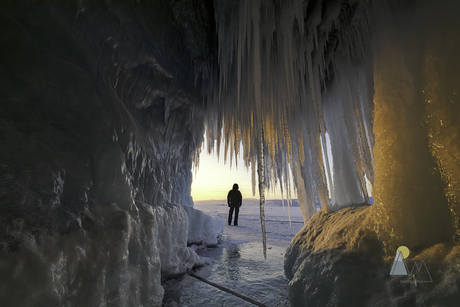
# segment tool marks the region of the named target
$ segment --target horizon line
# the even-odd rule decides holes
[[[227,199],[208,199],[204,200],[193,200],[194,202],[197,201],[224,201]],[[261,200],[258,198],[244,198],[243,201],[246,200]],[[269,200],[282,200],[284,199],[279,198],[279,199],[277,198],[275,199],[265,199],[266,201]],[[291,200],[297,200],[297,198],[291,198]],[[286,197],[284,200],[286,200],[287,201]]]

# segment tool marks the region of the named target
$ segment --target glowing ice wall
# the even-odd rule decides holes
[[[460,162],[459,139],[460,126],[458,119],[460,112],[458,96],[460,89],[460,62],[458,58],[460,51],[460,23],[454,12],[458,12],[460,8],[458,1],[419,1],[410,8],[409,14],[399,14],[395,7],[383,6],[378,8],[380,13],[376,15],[376,39],[373,46],[374,56],[375,107],[374,124],[375,139],[374,156],[375,171],[374,194],[378,211],[378,221],[391,235],[397,244],[409,246],[426,245],[448,239],[455,233],[458,237],[459,191]]]

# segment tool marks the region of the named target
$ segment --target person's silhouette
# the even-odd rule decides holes
[[[232,225],[231,224],[233,213],[235,210],[234,226],[238,225],[238,220],[239,208],[241,207],[242,203],[242,195],[240,191],[238,190],[239,188],[237,183],[235,183],[232,190],[230,190],[227,196],[227,201],[229,208],[230,206],[228,221],[228,225]]]

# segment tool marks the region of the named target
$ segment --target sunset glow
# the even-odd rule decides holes
[[[203,148],[200,158],[200,163],[199,168],[193,178],[192,187],[192,196],[194,201],[209,200],[221,200],[226,199],[227,194],[232,187],[234,183],[238,183],[241,192],[244,198],[259,198],[258,188],[256,182],[256,187],[255,196],[252,195],[251,174],[250,170],[245,170],[244,163],[240,155],[237,160],[238,167],[236,169],[234,158],[231,169],[229,159],[224,165],[224,154],[221,150],[219,160],[217,155],[209,155]],[[266,191],[266,199],[281,199],[281,192],[279,186],[274,192],[270,190]],[[292,198],[296,198],[293,190],[292,192]],[[203,147],[206,148],[206,140]],[[221,148],[225,148],[222,144]],[[286,199],[286,192],[284,196]]]

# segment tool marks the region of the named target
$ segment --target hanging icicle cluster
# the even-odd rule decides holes
[[[218,86],[211,95],[219,102],[210,114],[207,123],[207,135],[210,140],[217,140],[217,153],[221,139],[225,140],[225,153],[228,149],[236,155],[240,152],[240,141],[243,146],[243,157],[246,168],[252,167],[254,181],[257,159],[264,164],[264,178],[259,178],[259,185],[264,181],[267,188],[279,185],[284,192],[290,183],[290,172],[294,175],[299,201],[306,221],[316,210],[316,205],[329,208],[330,196],[337,205],[362,201],[367,197],[366,180],[372,183],[373,173],[371,154],[373,140],[368,101],[367,81],[353,63],[365,60],[366,49],[369,44],[367,3],[355,1],[257,1],[223,1],[216,4],[219,74]],[[332,152],[332,157],[324,156],[323,152]],[[326,132],[332,141],[326,142]],[[210,147],[215,143],[208,140]],[[348,180],[353,182],[345,187]]]

